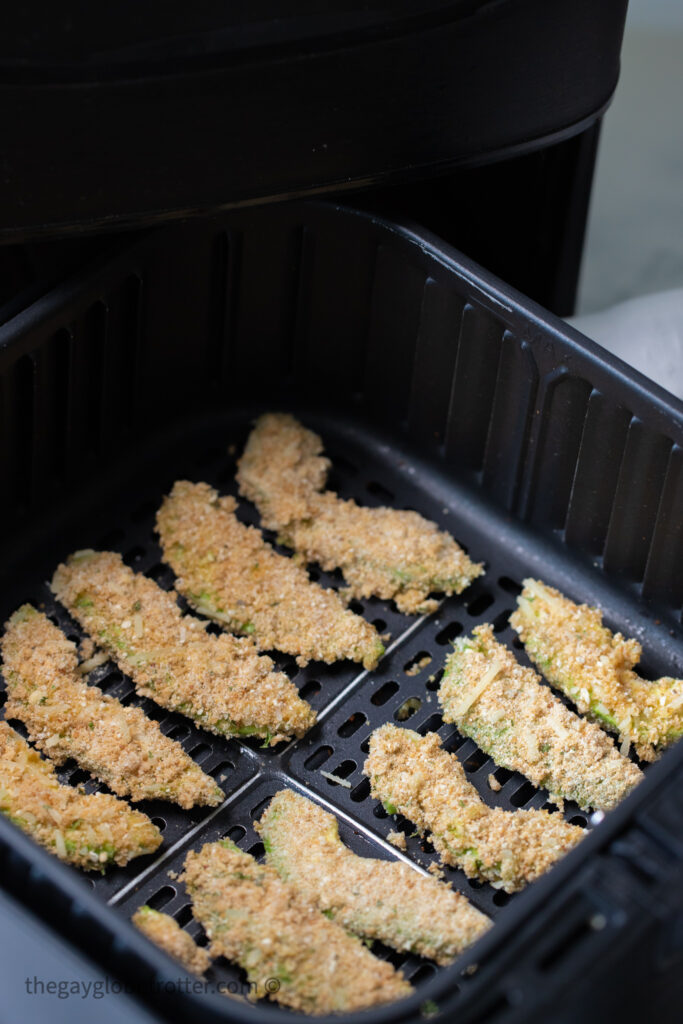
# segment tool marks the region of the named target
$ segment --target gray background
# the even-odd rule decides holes
[[[683,286],[683,0],[630,0],[622,57],[622,71],[615,98],[604,119],[590,215],[577,312],[587,314],[631,297]]]

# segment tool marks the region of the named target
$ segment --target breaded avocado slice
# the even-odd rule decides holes
[[[283,879],[291,883],[329,917],[357,935],[379,940],[400,951],[412,952],[442,964],[448,964],[490,927],[490,920],[470,904],[464,896],[436,879],[424,876],[403,863],[358,856],[343,844],[339,836],[337,819],[313,802],[286,788],[274,796],[257,826],[266,850],[266,860]]]
[[[200,947],[173,917],[143,904],[133,915],[131,919],[134,925],[149,939],[184,967],[188,972],[201,977],[211,964],[211,958],[206,950]]]
[[[174,595],[161,589],[155,582],[131,570],[115,552],[81,551],[70,557],[53,575],[52,590],[99,646],[104,649],[134,683],[138,692],[165,708],[183,714],[208,731],[222,736],[257,736],[270,745],[304,734],[315,721],[315,712],[300,696],[286,674],[274,671],[271,658],[260,656],[251,640],[223,634],[216,636],[206,632],[205,623],[193,616],[181,614]]]
[[[330,461],[322,455],[322,439],[288,414],[268,413],[257,419],[238,465],[237,478],[241,494],[257,504],[264,527],[278,531],[280,542],[293,548],[307,562],[317,562],[326,570],[341,569],[348,586],[348,596],[360,598],[374,596],[393,601],[406,615],[433,612],[439,603],[428,596],[433,592],[449,595],[462,592],[484,569],[470,560],[454,538],[414,511],[359,506],[354,500],[345,500],[325,488]]]
[[[158,724],[137,707],[127,707],[95,686],[89,686],[79,673],[76,646],[44,615],[30,605],[23,605],[10,619],[1,642],[5,675],[9,696],[6,710],[7,716],[22,721],[28,730],[29,738],[58,765],[71,758],[110,787],[117,795],[135,800],[158,799],[174,802],[185,808],[201,805],[217,806],[225,796],[213,779],[201,770],[177,742],[163,735]]]
[[[261,650],[279,650],[295,656],[300,665],[315,660],[331,663],[348,658],[372,670],[384,652],[384,647],[374,626],[347,609],[336,591],[321,587],[292,559],[279,554],[267,543],[258,529],[244,525],[235,516],[236,502],[231,496],[221,497],[207,484],[178,481],[157,514],[157,526],[165,559],[178,576],[176,587],[196,610],[218,622],[231,631],[250,635]]]
[[[227,839],[205,845],[200,851],[188,853],[182,878],[192,899],[194,916],[201,922],[211,941],[210,951],[213,956],[224,956],[243,968],[253,989],[252,998],[267,996],[285,1006],[314,1015],[353,1011],[388,1002],[409,995],[412,987],[392,965],[375,957],[360,939],[348,934],[340,925],[329,919],[289,883],[282,880],[273,868],[256,860]]]
[[[623,754],[632,744],[640,759],[654,761],[663,750],[683,735],[683,680],[665,677],[650,683],[634,671],[643,650],[635,639],[625,639],[620,633],[614,634],[603,625],[601,612],[596,608],[575,604],[555,589],[537,580],[527,578],[510,622],[519,635],[529,656],[550,683],[571,699],[581,713],[587,715],[606,729],[618,735]]]
[[[642,778],[642,771],[616,749],[611,739],[596,725],[574,714],[543,684],[533,669],[522,667],[511,652],[496,640],[491,625],[482,625],[474,629],[471,637],[462,637],[455,641],[455,650],[448,659],[438,694],[445,721],[454,723],[462,734],[471,737],[498,765],[523,774],[536,786],[547,789],[552,800],[561,808],[564,800],[573,800],[587,812],[593,809],[610,810],[619,803]]]
[[[58,782],[53,764],[45,760],[4,722],[0,722],[0,812],[47,850],[61,859],[86,870],[103,871],[113,863],[123,866],[136,857],[152,853],[162,844],[162,834],[145,814],[132,808],[124,801],[105,793],[85,794],[77,789]]]
[[[487,806],[466,778],[464,770],[457,757],[443,749],[438,734],[429,732],[423,737],[416,732],[387,724],[372,732],[364,773],[370,778],[372,795],[381,801],[389,814],[401,814],[413,822],[421,833],[427,833],[444,863],[460,867],[468,877],[480,879],[508,892],[517,891],[536,879],[581,840],[584,834],[581,828],[569,824],[559,815],[543,810],[520,810],[513,812]]]

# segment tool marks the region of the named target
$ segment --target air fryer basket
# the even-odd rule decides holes
[[[314,730],[283,749],[217,738],[137,697],[130,681],[107,663],[92,676],[105,691],[144,708],[226,789],[225,804],[186,812],[157,801],[142,806],[165,829],[162,851],[98,878],[83,878],[48,856],[2,819],[1,882],[171,1020],[283,1020],[278,1007],[251,1007],[183,986],[180,970],[136,933],[126,919],[144,901],[171,914],[194,935],[200,935],[177,873],[188,850],[226,835],[257,855],[263,851],[251,824],[275,790],[290,784],[337,812],[344,838],[358,853],[407,858],[426,869],[435,855],[404,820],[405,855],[385,841],[395,823],[371,797],[362,769],[369,733],[383,721],[398,720],[422,732],[437,728],[487,802],[510,808],[543,806],[547,798],[519,776],[502,771],[440,718],[435,689],[450,640],[485,620],[524,658],[507,622],[521,579],[530,573],[606,608],[608,624],[642,640],[646,674],[683,673],[682,405],[433,238],[344,208],[314,202],[240,214],[151,233],[40,300],[0,329],[0,478],[4,483],[0,517],[0,611],[4,620],[22,600],[40,604],[73,637],[81,634],[44,584],[59,560],[75,547],[109,547],[167,588],[173,584],[153,535],[154,511],[175,478],[204,479],[232,493],[235,462],[255,413],[270,408],[290,409],[321,434],[334,464],[332,487],[365,503],[416,508],[452,532],[486,568],[486,576],[427,618],[408,618],[378,599],[357,602],[364,614],[392,637],[387,654],[373,674],[347,664],[298,668],[291,657],[275,656],[320,715]],[[667,1022],[681,997],[683,820],[683,744],[649,769],[644,783],[541,882],[511,898],[448,868],[445,876],[498,922],[492,932],[448,970],[380,949],[417,984],[415,997],[371,1013],[373,1021],[418,1019],[437,1008],[465,1023],[541,1019],[550,1007],[557,1022],[579,1012],[590,1021],[618,1011],[624,1021],[646,1008]],[[207,976],[212,982],[237,983],[242,975],[220,960]],[[567,807],[566,817],[592,827],[577,807]],[[68,764],[61,775],[74,783],[86,776]],[[494,795],[486,781],[494,770],[503,788]],[[338,585],[338,577],[313,570],[324,584]],[[244,520],[258,521],[253,508],[241,503]]]

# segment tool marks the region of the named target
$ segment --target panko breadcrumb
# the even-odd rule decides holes
[[[363,598],[371,596],[394,600],[399,610],[409,615],[434,611],[439,602],[429,598],[430,593],[458,594],[483,572],[483,566],[473,563],[452,537],[414,511],[358,506],[354,500],[342,500],[336,493],[324,489],[331,462],[322,455],[322,439],[288,414],[268,413],[257,419],[238,465],[237,478],[241,494],[254,502],[259,510],[264,527],[278,531],[280,541],[293,548],[305,561],[318,563],[326,570],[341,569],[348,586],[348,596]]]
[[[372,939],[377,939],[400,951],[413,952],[446,965],[484,933],[490,925],[488,918],[473,907],[464,896],[438,881],[423,876],[404,863],[358,856],[341,842],[336,818],[308,799],[290,790],[281,790],[273,798],[256,827],[264,843],[267,861],[283,879],[291,883],[329,917],[353,933]]]
[[[448,658],[438,695],[445,721],[457,725],[459,732],[471,738],[502,767],[522,773],[536,786],[547,790],[551,799],[562,809],[564,800],[573,800],[584,810],[611,810],[643,779],[640,769],[616,749],[611,739],[596,725],[574,714],[543,684],[533,669],[521,666],[512,653],[495,639],[492,626],[485,624],[474,629],[472,636],[456,639],[454,653]]]
[[[0,722],[0,812],[51,853],[63,860],[87,870],[104,871],[112,862],[122,866],[134,858],[154,852],[163,841],[160,831],[145,814],[131,808],[123,801],[109,794],[99,793],[88,795],[57,780],[54,766],[44,759],[4,722]]]
[[[295,561],[279,554],[267,543],[258,529],[244,525],[235,517],[236,501],[230,496],[221,497],[207,484],[178,481],[157,514],[157,526],[165,558],[178,576],[176,587],[196,610],[233,631],[250,635],[261,650],[278,650],[294,655],[301,666],[313,659],[330,663],[346,658],[362,663],[366,669],[373,669],[385,650],[374,626],[346,608],[337,592],[314,583]]]
[[[512,812],[486,806],[466,777],[458,758],[443,749],[438,734],[429,732],[423,737],[414,731],[387,724],[372,732],[364,773],[370,777],[372,796],[381,801],[389,814],[402,814],[414,823],[422,833],[427,833],[444,863],[462,868],[468,877],[481,879],[509,892],[515,892],[536,879],[581,840],[584,834],[581,828],[566,823],[560,815],[543,810],[520,810]]]
[[[600,610],[586,605],[576,605],[555,589],[537,580],[527,578],[510,622],[522,640],[528,655],[535,662],[549,682],[570,698],[579,710],[619,737],[622,753],[627,753],[631,743],[640,759],[654,761],[664,749],[683,735],[683,680],[665,677],[653,682],[643,679],[633,669],[640,660],[642,649],[635,639],[626,640],[620,633],[614,634],[603,625]]]
[[[431,663],[432,659],[431,655],[425,654],[413,662],[409,667],[405,669],[405,676],[412,677],[419,675],[424,668]]]
[[[329,919],[290,884],[282,880],[271,866],[258,863],[228,839],[205,845],[200,851],[188,853],[182,878],[193,903],[193,914],[203,925],[211,941],[212,956],[224,956],[244,968],[252,988],[251,999],[266,996],[295,1010],[314,1015],[354,1011],[388,1002],[411,994],[411,986],[392,965],[375,957],[360,940]]]
[[[132,923],[149,939],[170,956],[184,966],[188,972],[201,977],[211,964],[211,958],[207,951],[198,946],[189,934],[181,928],[177,921],[171,916],[144,905],[132,915]]]
[[[125,706],[96,687],[87,685],[78,673],[77,647],[44,615],[30,605],[23,605],[9,620],[2,641],[4,671],[9,697],[6,708],[7,716],[24,722],[32,741],[58,765],[70,758],[109,786],[114,793],[134,800],[159,799],[175,802],[185,809],[200,805],[217,806],[225,797],[213,779],[202,771],[177,743],[162,734],[157,723],[151,720],[138,708]]]
[[[406,836],[403,832],[391,830],[387,836],[387,841],[398,849],[405,851],[407,848]]]
[[[139,693],[168,709],[185,715],[206,730],[222,736],[257,736],[270,745],[304,734],[315,721],[315,714],[285,673],[274,672],[271,658],[260,656],[251,640],[223,634],[216,636],[206,632],[205,624],[193,616],[183,616],[172,593],[167,593],[146,576],[132,572],[115,552],[81,551],[70,557],[55,573],[51,586],[59,600],[133,681]]]
[[[490,789],[495,792],[499,792],[502,788],[501,784],[496,777],[494,773],[490,773],[487,777],[487,782]]]

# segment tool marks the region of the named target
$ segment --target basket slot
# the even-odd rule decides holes
[[[432,447],[444,439],[450,400],[451,384],[456,361],[464,307],[464,300],[459,293],[428,277],[425,287],[419,328],[416,342],[408,418],[409,429],[413,436],[422,440]]]
[[[381,416],[393,423],[401,422],[408,411],[416,337],[418,336],[425,284],[425,274],[421,269],[401,258],[393,246],[380,244],[377,254],[364,379],[364,390],[369,412],[374,417]]]
[[[479,470],[482,466],[495,390],[497,374],[495,370],[499,363],[504,329],[500,321],[484,308],[467,303],[463,311],[455,371],[450,401],[446,446],[447,456],[459,464],[473,470]]]
[[[530,349],[526,343],[520,343],[511,332],[506,331],[501,342],[501,351],[483,467],[483,485],[492,498],[511,510],[515,507],[525,457],[538,382],[538,371]]]
[[[551,528],[560,529],[564,527],[584,425],[591,386],[586,380],[568,374],[562,367],[542,382],[536,419],[531,435],[529,447],[532,457],[528,464],[531,475],[527,477],[530,485],[527,512],[533,522],[540,524],[546,529]]]
[[[633,420],[630,426],[607,535],[604,554],[604,567],[607,572],[621,573],[637,581],[643,580],[648,553],[655,527],[672,444],[666,437],[648,430],[639,420]]]
[[[596,555],[602,554],[609,523],[631,414],[626,410],[615,406],[606,396],[594,391],[590,396],[564,534],[568,542]]]
[[[308,241],[314,251],[308,266],[308,308],[305,322],[302,326],[298,352],[298,369],[306,386],[316,389],[325,388],[325,395],[359,393],[363,390],[366,341],[368,332],[376,253],[376,242],[370,232],[359,232],[347,223],[333,233],[319,231]]]
[[[683,506],[683,450],[676,445],[671,451],[655,526],[643,584],[643,595],[648,598],[655,597],[677,607],[683,603],[683,575],[680,568],[683,563],[683,517],[681,513]]]

